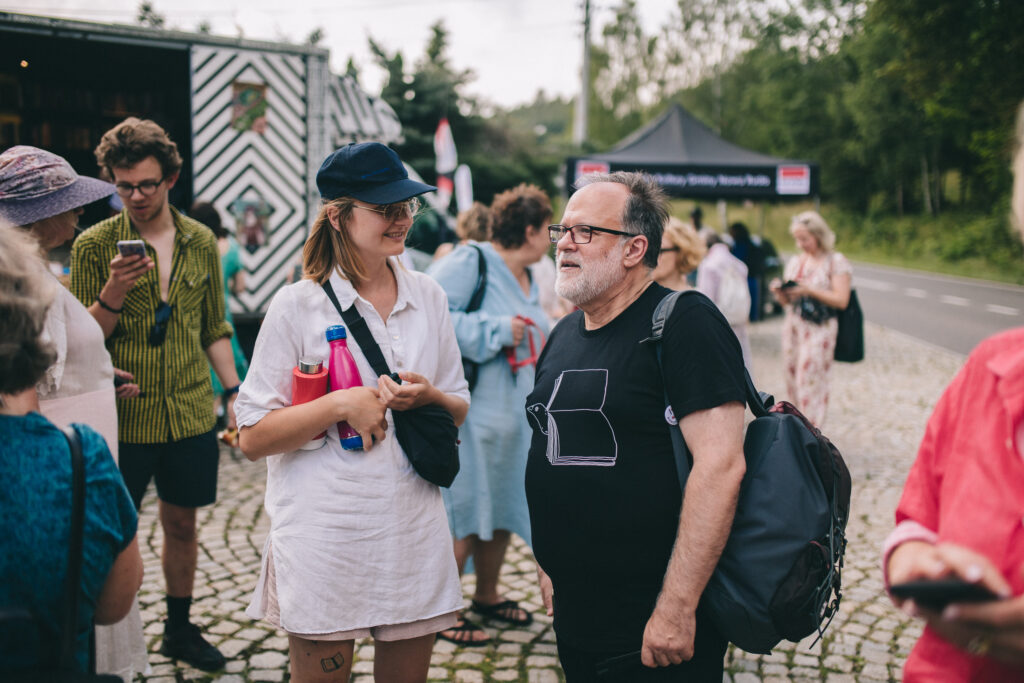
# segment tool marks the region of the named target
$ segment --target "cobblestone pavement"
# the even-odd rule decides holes
[[[769,656],[755,656],[730,648],[725,680],[740,683],[756,681],[898,681],[904,660],[921,627],[891,607],[883,593],[878,564],[878,549],[889,529],[905,476],[933,405],[964,359],[870,324],[866,328],[868,360],[855,365],[838,364],[832,371],[832,403],[825,430],[845,456],[853,476],[854,485],[842,608],[821,642],[783,643]],[[243,614],[258,574],[260,552],[270,522],[262,508],[265,466],[224,451],[221,458],[219,503],[200,511],[200,552],[193,616],[229,660],[226,671],[212,676],[168,660],[158,654],[165,608],[159,553],[162,540],[152,493],[145,500],[140,520],[140,541],[146,571],[139,601],[153,670],[144,679],[153,683],[194,680],[245,681],[283,681],[288,679],[287,638],[280,632]],[[501,576],[508,595],[535,613],[534,624],[519,630],[484,622],[494,641],[490,647],[463,649],[441,640],[436,644],[429,679],[467,683],[490,681],[557,682],[562,680],[550,619],[542,613],[530,551],[516,538]],[[782,398],[784,387],[778,361],[780,321],[776,319],[750,327],[757,386]],[[372,681],[373,644],[370,640],[357,643],[353,681]],[[467,596],[471,594],[473,577],[463,580]]]

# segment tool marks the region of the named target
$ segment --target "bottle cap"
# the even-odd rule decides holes
[[[327,328],[326,333],[326,338],[328,342],[340,339],[346,339],[347,335],[346,328],[342,325],[334,325]]]
[[[363,442],[361,436],[356,435],[349,437],[340,439],[343,449],[348,450],[363,450]]]
[[[320,373],[323,367],[323,360],[319,358],[310,356],[300,357],[298,363],[298,367],[301,374],[316,374]]]

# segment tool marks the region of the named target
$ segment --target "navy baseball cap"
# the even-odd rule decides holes
[[[389,204],[403,201],[424,193],[437,190],[436,187],[409,179],[408,174],[396,152],[385,145],[375,142],[348,144],[329,155],[321,166],[316,176],[317,187],[324,201],[345,197],[350,197],[373,204]]]

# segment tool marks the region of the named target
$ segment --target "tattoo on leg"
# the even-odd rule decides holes
[[[325,673],[330,673],[341,669],[345,661],[342,653],[338,652],[333,656],[321,659],[320,663],[322,668]]]

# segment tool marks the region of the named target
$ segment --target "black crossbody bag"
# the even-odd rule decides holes
[[[62,591],[60,640],[56,665],[46,669],[40,665],[27,670],[3,672],[0,678],[11,683],[121,683],[120,677],[110,674],[100,674],[78,671],[75,659],[75,649],[78,614],[78,597],[81,573],[85,508],[85,480],[84,461],[79,436],[72,426],[63,430],[70,449],[72,465],[72,501],[66,575]],[[15,636],[14,628],[22,629],[20,637],[29,640],[35,635],[42,641],[41,631],[35,618],[27,609],[9,609],[0,612],[0,622],[3,626],[5,634]],[[95,664],[91,660],[90,669]]]
[[[435,404],[429,404],[403,411],[392,410],[392,414],[395,426],[396,438],[416,472],[427,481],[442,487],[450,486],[459,470],[458,429],[451,414],[444,408]],[[356,309],[355,304],[347,309],[342,309],[330,282],[326,282],[321,286],[347,325],[349,334],[354,338],[377,376],[387,375],[400,382],[399,377],[391,372],[376,341],[363,318]]]

